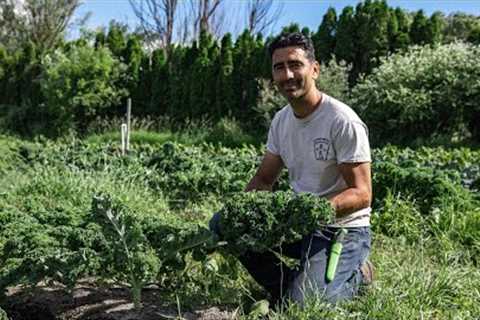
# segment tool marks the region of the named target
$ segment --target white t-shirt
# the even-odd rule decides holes
[[[288,105],[281,109],[275,116],[270,127],[267,144],[267,151],[280,156],[288,170],[290,185],[295,192],[306,192],[316,194],[323,197],[330,197],[348,188],[336,165],[342,163],[371,162],[371,158],[367,127],[350,107],[339,101],[323,93],[322,102],[312,114],[305,118],[300,119],[295,116],[292,108]],[[369,226],[371,208],[365,208],[338,219],[333,226],[354,227]]]

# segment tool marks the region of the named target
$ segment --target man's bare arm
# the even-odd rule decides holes
[[[336,210],[337,217],[341,217],[370,206],[372,199],[371,174],[371,167],[370,163],[367,162],[363,163],[343,163],[338,165],[339,170],[347,184],[348,188],[342,192],[329,199]]]
[[[279,175],[284,165],[283,161],[280,156],[271,153],[267,151],[256,173],[247,185],[244,191],[248,192],[252,190],[263,190],[272,191],[272,187]]]

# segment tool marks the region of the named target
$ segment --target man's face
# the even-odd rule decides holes
[[[281,48],[275,50],[272,56],[272,71],[273,79],[280,91],[290,102],[299,100],[312,90],[315,90],[315,79],[317,79],[319,74],[319,67],[318,62],[309,60],[306,56],[306,52],[302,48],[294,46]]]

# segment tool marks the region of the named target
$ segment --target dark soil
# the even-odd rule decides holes
[[[2,303],[2,307],[7,313],[10,319],[15,320],[114,320],[132,320],[140,319],[144,320],[163,319],[208,320],[219,320],[236,319],[236,311],[222,310],[218,307],[203,307],[188,311],[184,310],[178,311],[177,307],[170,304],[162,298],[161,291],[157,288],[148,288],[142,291],[142,310],[135,310],[130,298],[130,293],[128,289],[117,287],[101,287],[93,285],[92,282],[84,281],[76,286],[73,291],[69,292],[62,286],[39,286],[33,290],[26,290],[18,287],[9,289],[6,300]]]

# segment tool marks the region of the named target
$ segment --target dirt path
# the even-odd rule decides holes
[[[129,299],[129,291],[120,287],[105,288],[97,287],[86,281],[77,285],[70,294],[62,287],[40,286],[32,292],[28,292],[19,288],[13,288],[8,291],[6,303],[2,304],[10,319],[17,320],[115,320],[129,320],[140,319],[144,320],[163,319],[208,320],[228,320],[236,318],[236,311],[221,310],[217,307],[206,307],[187,312],[178,312],[177,308],[162,300],[160,290],[153,288],[145,289],[142,293],[143,306],[141,311],[136,311]]]

